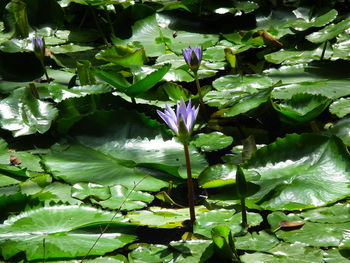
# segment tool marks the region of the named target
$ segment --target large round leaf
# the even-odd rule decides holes
[[[307,221],[303,221],[305,224],[300,228],[292,230],[286,231],[281,229],[276,232],[277,237],[287,242],[293,243],[296,242],[311,246],[319,247],[338,246],[343,238],[344,233],[350,228],[350,222],[340,223],[319,223]],[[278,227],[282,221],[288,222],[291,221],[302,221],[302,220],[299,216],[292,214],[286,215],[281,212],[274,212],[268,216],[269,223],[273,229],[278,229]]]
[[[135,189],[156,191],[163,187],[168,186],[167,182],[159,180],[136,168],[134,162],[117,159],[105,154],[91,148],[77,144],[70,147],[65,151],[55,153],[43,157],[45,163],[55,178],[63,180],[71,184],[74,184],[80,182],[90,182],[105,185],[113,185],[120,184],[131,189],[135,186]]]
[[[259,192],[252,196],[253,200],[257,201],[259,205],[266,209],[277,210],[289,210],[309,208],[326,205],[346,197],[350,194],[350,190],[349,186],[350,180],[350,156],[342,142],[337,137],[329,137],[313,134],[304,134],[300,135],[292,134],[258,150],[246,164],[245,168],[251,169],[257,172],[261,175],[261,179],[257,183],[261,188]]]
[[[11,131],[14,136],[18,136],[32,134],[37,132],[42,133],[46,132],[50,127],[52,121],[57,117],[57,109],[53,107],[50,103],[36,99],[32,94],[30,89],[26,87],[16,89],[10,96],[0,101],[0,124],[2,128]]]
[[[98,237],[100,229],[82,228],[88,226],[105,224],[111,221],[114,213],[101,211],[91,207],[67,206],[56,206],[36,209],[22,213],[5,221],[0,227],[0,242],[4,258],[8,259],[20,252],[24,251],[28,260],[40,259],[85,256]],[[130,231],[124,221],[124,218],[119,215],[115,217],[108,235],[104,235],[90,253],[90,255],[101,255],[121,247],[135,240],[135,236],[122,233]]]

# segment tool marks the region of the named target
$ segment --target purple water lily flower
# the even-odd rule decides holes
[[[174,131],[177,136],[187,138],[191,133],[196,119],[198,114],[199,107],[191,106],[191,99],[186,107],[185,102],[181,99],[177,104],[176,112],[166,104],[166,108],[164,112],[157,110],[157,112],[159,115],[172,130]]]
[[[39,58],[44,58],[45,54],[45,43],[44,38],[37,36],[36,37],[32,39],[32,45],[33,43],[34,51],[35,55]]]
[[[196,48],[188,47],[190,48],[183,49],[182,52],[185,60],[191,70],[195,72],[198,71],[200,64],[202,60],[202,56],[203,52],[201,47],[194,47]]]

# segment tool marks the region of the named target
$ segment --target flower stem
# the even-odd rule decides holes
[[[199,101],[202,106],[203,103],[203,96],[201,90],[200,84],[199,82],[198,75],[197,71],[194,71],[194,76],[197,89],[199,98]]]
[[[42,68],[43,68],[47,83],[51,82],[50,81],[50,79],[47,72],[44,61],[42,60],[44,59],[40,59],[41,64]]]
[[[248,225],[247,220],[247,216],[245,202],[245,198],[241,198],[241,205],[242,221],[242,225],[243,227],[247,227]]]
[[[184,143],[184,150],[186,162],[187,174],[188,195],[189,209],[190,215],[190,219],[192,226],[196,219],[195,217],[194,200],[194,189],[192,177],[191,166],[189,152],[187,143]]]

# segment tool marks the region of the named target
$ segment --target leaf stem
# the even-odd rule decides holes
[[[199,98],[199,101],[202,106],[203,104],[203,96],[200,85],[198,77],[198,75],[197,71],[194,71],[194,76],[196,85]]]
[[[194,202],[194,189],[192,176],[190,159],[188,147],[188,143],[184,143],[184,152],[186,161],[187,175],[188,194],[188,198],[190,217],[192,227],[196,219],[195,215]]]
[[[246,207],[245,202],[245,198],[241,198],[241,207],[242,219],[242,223],[243,227],[247,227],[248,226],[247,219]]]
[[[325,41],[323,49],[321,55],[320,59],[321,61],[325,58],[324,57],[326,50],[328,41]]]
[[[97,19],[97,18],[94,8],[90,5],[88,5],[91,13],[92,13],[93,18],[97,28],[100,34],[103,39],[104,43],[108,46],[109,44],[105,36]]]

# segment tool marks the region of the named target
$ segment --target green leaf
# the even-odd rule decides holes
[[[128,160],[137,163],[138,168],[146,172],[143,168],[157,169],[168,174],[159,174],[160,179],[175,182],[183,181],[179,178],[187,178],[186,163],[183,151],[183,145],[173,139],[167,140],[160,137],[161,131],[159,124],[145,116],[133,111],[122,109],[117,111],[109,112],[100,112],[89,118],[84,122],[78,124],[82,132],[77,137],[79,142],[106,155],[111,156],[120,160]],[[207,164],[203,155],[199,153],[194,147],[189,147],[193,176],[196,178]],[[129,188],[130,185],[123,185]],[[95,130],[90,128],[95,126]],[[141,184],[146,185],[146,182]]]
[[[344,198],[350,194],[348,184],[350,183],[349,164],[350,157],[341,141],[335,137],[330,138],[315,134],[301,134],[303,135],[290,134],[284,138],[278,139],[273,143],[258,150],[246,164],[244,168],[258,172],[261,176],[260,180],[256,183],[261,187],[259,192],[250,197],[265,209],[276,210],[295,210],[323,206]]]
[[[281,243],[281,244],[270,250],[265,253],[247,253],[241,256],[242,263],[261,262],[273,262],[294,263],[316,263],[323,262],[323,250],[306,246],[302,244],[295,243],[293,244],[285,243]]]
[[[197,215],[197,219],[194,228],[194,233],[203,235],[207,237],[211,237],[210,230],[214,227],[220,225],[224,225],[228,226],[234,235],[241,232],[244,229],[241,225],[242,218],[241,213],[237,213],[233,210],[216,209],[211,211],[205,212]],[[248,224],[250,226],[257,226],[262,222],[262,218],[260,214],[248,212],[247,214]]]
[[[333,9],[322,15],[315,17],[309,18],[309,16],[304,17],[301,13],[303,8],[297,9],[292,12],[299,18],[296,20],[287,21],[285,25],[287,26],[287,25],[299,31],[303,31],[309,28],[314,27],[321,27],[331,22],[337,17],[338,13],[335,9]]]
[[[323,50],[323,46],[325,45],[322,45],[313,50],[284,50],[276,51],[276,52],[265,55],[265,59],[269,62],[276,63],[274,64],[279,64],[283,62],[283,64],[296,64],[310,62],[316,60],[320,60]],[[328,46],[324,55],[324,59],[330,58],[332,54],[332,49]]]
[[[53,107],[50,103],[39,100],[33,97],[29,88],[22,87],[17,89],[8,97],[0,101],[0,113],[1,127],[12,132],[15,137],[25,135],[32,134],[37,132],[44,133],[50,128],[52,122],[57,116],[57,109]]]
[[[341,223],[350,222],[350,218],[348,216],[350,212],[350,204],[335,204],[334,206],[309,210],[302,213],[298,215],[306,220],[313,222],[328,223]]]
[[[236,176],[237,166],[232,164],[217,164],[208,167],[202,172],[198,178],[199,184],[204,188],[211,188],[220,187],[236,183]],[[246,175],[246,181],[254,181],[259,179],[259,175],[254,172],[245,171]]]
[[[139,209],[145,207],[149,203],[153,201],[154,197],[153,195],[147,193],[126,188],[121,185],[115,185],[110,188],[111,197],[105,200],[101,201],[93,202],[98,204],[105,208],[111,209],[130,210]]]
[[[125,78],[123,75],[117,72],[104,70],[94,68],[93,70],[96,76],[100,79],[106,82],[111,85],[119,91],[124,92],[125,92],[127,88],[131,85]]]
[[[293,95],[301,93],[306,93],[316,95],[321,95],[331,99],[335,99],[346,96],[349,96],[350,94],[348,87],[350,83],[348,79],[340,79],[336,80],[327,80],[309,81],[301,82],[290,84],[283,85],[275,88],[272,92],[272,97],[278,99],[291,99]]]
[[[212,242],[208,240],[189,240],[185,241],[172,241],[168,246],[162,245],[154,245],[143,243],[133,245],[129,246],[129,249],[133,249],[129,255],[129,258],[132,259],[132,262],[139,263],[144,263],[148,262],[157,263],[165,263],[176,262],[189,263],[194,262],[203,263],[207,261],[211,256],[213,254],[213,250],[211,244]]]
[[[5,259],[8,259],[20,252],[25,251],[27,260],[43,259],[44,254],[46,259],[51,258],[71,258],[84,256],[96,240],[99,235],[99,229],[96,230],[78,229],[89,225],[98,225],[105,224],[111,220],[114,213],[103,211],[90,207],[68,206],[54,206],[34,209],[28,212],[24,212],[19,215],[6,220],[0,227],[0,241],[2,248],[2,254]],[[119,215],[114,218],[109,234],[102,237],[90,253],[90,255],[101,255],[119,248],[135,240],[135,236],[130,234],[122,234],[127,231],[126,224],[122,223],[123,217]],[[45,242],[45,246],[43,248],[43,242]]]
[[[150,227],[165,228],[174,228],[183,226],[183,221],[190,219],[189,210],[188,208],[174,209],[170,209],[158,207],[151,207],[146,210],[142,210],[133,212],[129,212],[126,216],[133,224],[142,225],[146,225]],[[198,215],[208,210],[201,206],[199,207],[195,207],[195,211],[196,215]]]
[[[201,46],[204,48],[211,46],[218,41],[218,35],[212,35],[195,33],[183,31],[177,31],[177,38],[172,38],[173,30],[169,29],[168,26],[171,22],[171,18],[160,14],[156,14],[137,21],[132,27],[132,37],[126,40],[117,39],[113,39],[113,43],[117,44],[139,48],[144,47],[144,48],[148,57],[154,57],[162,55],[166,53],[166,48],[168,47],[172,50],[178,53],[181,53],[181,49],[186,48],[189,46]]]
[[[310,121],[314,119],[326,109],[331,102],[331,100],[325,97],[318,95],[300,93],[292,96],[293,97],[289,100],[282,101],[277,103],[277,102],[272,101],[272,105],[281,115],[282,120],[289,122],[306,122]]]
[[[79,60],[81,61],[77,61],[77,73],[80,83],[80,85],[92,85],[96,84],[96,80],[94,75],[92,71],[91,62],[87,60]]]
[[[279,230],[275,233],[278,238],[290,243],[298,242],[299,243],[311,246],[320,247],[338,246],[343,238],[343,234],[348,230],[350,226],[350,222],[342,223],[317,223],[306,221],[302,227],[298,229],[287,231]],[[274,212],[268,216],[268,220],[270,225],[271,225],[272,229],[276,229],[281,221],[299,221],[302,219],[296,215],[292,214],[286,215],[281,212]]]
[[[334,38],[341,33],[342,33],[350,27],[350,18],[347,18],[336,24],[332,24],[322,29],[307,36],[306,35],[306,39],[313,43],[322,43],[328,40],[330,40]]]
[[[127,94],[132,97],[136,96],[145,92],[150,89],[156,84],[160,81],[161,81],[164,76],[169,70],[171,66],[172,65],[166,64],[159,69],[151,73],[141,80],[137,81],[136,83],[132,85],[126,90],[126,94]]]
[[[107,93],[111,91],[111,89],[108,85],[100,84],[96,85],[92,85],[76,86],[69,89],[61,85],[52,83],[47,86],[50,96],[52,96],[55,102],[60,102],[67,99],[71,98],[75,98],[84,97],[88,95],[99,94]]]
[[[235,244],[236,248],[240,250],[251,251],[267,251],[279,244],[279,240],[273,235],[266,233],[268,232],[262,231],[258,231],[260,232],[255,232],[246,234],[245,236],[241,236],[235,237]]]
[[[109,5],[112,4],[120,4],[120,0],[69,0],[67,1],[73,2],[84,5],[99,6]],[[128,2],[127,0],[126,2]]]
[[[339,121],[329,130],[329,134],[332,134],[338,136],[341,140],[342,138],[343,143],[347,145],[348,146],[350,146],[350,118],[348,117],[345,118]]]
[[[242,101],[247,100],[247,104],[241,109],[237,108],[238,111],[244,111],[251,107],[250,106],[249,99],[254,97],[250,97],[248,96],[260,92],[263,94],[265,89],[271,87],[273,83],[270,78],[258,75],[248,75],[243,77],[238,75],[228,75],[217,79],[213,82],[213,86],[217,91],[211,91],[205,95],[204,100],[211,106],[215,106],[221,108],[230,107],[236,105],[242,98],[247,97]],[[252,104],[256,105],[256,101],[255,102],[253,98]],[[261,97],[260,100],[258,99],[257,101],[261,101]]]
[[[82,200],[86,198],[91,197],[97,200],[105,200],[111,197],[111,193],[109,187],[107,186],[92,183],[80,182],[82,183],[77,183],[72,186],[72,197]]]
[[[246,95],[241,97],[233,106],[229,108],[224,110],[222,114],[225,117],[233,117],[257,108],[262,104],[268,101],[269,100],[272,89],[267,89],[262,91],[254,93],[250,95]]]
[[[97,55],[96,53],[96,58],[99,59],[114,63],[114,64],[122,66],[128,68],[134,66],[140,66],[144,64],[147,60],[146,55],[144,49],[139,49],[135,50],[125,46],[120,45],[116,45],[101,51]]]
[[[329,111],[333,114],[337,115],[340,118],[342,118],[350,113],[350,98],[342,98],[334,102],[330,105]]]
[[[93,183],[105,185],[113,185],[120,184],[130,188],[136,185],[136,189],[156,191],[163,187],[167,187],[167,183],[163,181],[150,176],[135,167],[135,163],[131,161],[120,160],[100,152],[91,148],[77,144],[69,147],[66,151],[54,153],[50,155],[43,156],[44,162],[55,178],[63,180],[71,184],[86,181]],[[80,173],[83,169],[84,173]]]
[[[233,141],[233,139],[231,136],[227,136],[220,132],[212,132],[207,134],[201,133],[202,134],[197,134],[194,139],[191,143],[195,146],[201,148],[201,150],[206,152],[210,151],[214,151],[218,150],[223,149],[231,145]]]
[[[230,229],[225,225],[220,225],[213,228],[212,227],[211,233],[213,241],[213,243],[215,247],[217,255],[221,258],[234,261],[238,259],[238,255],[236,253],[235,246],[232,234]]]
[[[58,204],[62,204],[79,205],[83,203],[79,200],[71,197],[75,197],[71,195],[72,189],[70,185],[58,182],[53,182],[42,189],[41,192],[35,194],[33,197],[37,198],[41,201],[42,201],[47,205]]]

